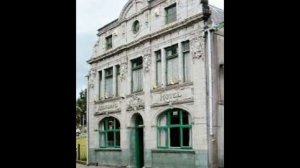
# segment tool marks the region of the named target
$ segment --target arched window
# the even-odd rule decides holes
[[[99,126],[100,128],[100,147],[103,148],[109,147],[114,148],[119,148],[120,146],[120,123],[116,118],[112,117],[107,117],[102,120],[101,121]]]
[[[163,112],[158,118],[158,126],[157,124],[158,132],[158,148],[191,148],[191,119],[189,113],[181,109],[173,109]]]

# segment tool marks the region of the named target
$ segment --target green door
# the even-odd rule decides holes
[[[141,116],[139,115],[136,116],[135,125],[135,152],[136,168],[142,168],[144,165],[144,140],[143,131],[143,121]]]

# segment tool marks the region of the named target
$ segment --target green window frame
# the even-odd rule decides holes
[[[99,82],[98,89],[99,89],[98,92],[99,94],[98,97],[100,101],[102,90],[101,91],[102,80],[103,82],[102,77],[102,71],[100,71],[98,72],[99,76]]]
[[[107,117],[103,119],[102,119],[99,125],[100,148],[120,148],[120,123],[117,118],[111,117]]]
[[[162,65],[161,56],[161,50],[159,50],[155,52],[156,58],[156,86],[159,87],[161,86],[162,82],[162,70],[161,63]]]
[[[184,41],[183,43],[182,41],[182,45],[183,61],[183,82],[187,82],[191,81],[191,75],[190,71],[191,61],[190,46],[190,42],[188,41]]]
[[[112,35],[111,35],[107,37],[106,38],[106,48],[107,50],[111,48],[112,48]]]
[[[165,72],[166,70],[166,76],[165,74],[167,85],[179,84],[179,74],[178,67],[179,63],[178,54],[178,44],[176,44],[169,47],[165,48],[166,58],[166,67]]]
[[[166,19],[166,24],[173,22],[177,20],[177,14],[176,3],[174,4],[169,6],[165,8],[166,17],[165,21]]]
[[[143,65],[143,59],[142,57],[138,57],[138,58],[132,60],[131,62],[132,66],[131,77],[131,93],[133,93],[143,91],[143,71],[142,73]]]
[[[105,97],[108,98],[113,97],[113,86],[112,88],[113,80],[113,67],[111,67],[106,69],[105,70]]]
[[[116,96],[119,96],[120,95],[119,91],[120,93],[120,82],[121,84],[120,77],[120,65],[117,65],[116,68],[116,87],[115,85],[116,89]]]
[[[166,148],[185,149],[190,149],[192,148],[191,143],[191,134],[192,128],[191,121],[189,113],[184,110],[175,108],[177,109],[171,109],[164,112],[158,117],[157,130],[157,147],[160,148]],[[171,116],[177,113],[177,123],[171,123],[175,121],[176,121],[176,117],[171,118],[173,117]],[[173,131],[174,132],[179,135],[172,134],[172,129],[173,130],[176,130],[177,128],[177,131]],[[164,136],[166,137],[162,137],[162,135]],[[160,124],[163,123],[164,121],[164,124]]]

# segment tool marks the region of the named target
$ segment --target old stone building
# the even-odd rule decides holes
[[[223,89],[224,69],[223,52],[224,30],[223,11],[207,4],[207,0],[128,0],[120,14],[119,18],[106,25],[98,30],[98,40],[95,45],[93,55],[88,61],[91,66],[88,78],[88,163],[114,167],[141,168],[213,168],[224,167],[224,109],[224,93]]]

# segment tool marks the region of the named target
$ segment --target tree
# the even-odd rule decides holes
[[[84,117],[86,117],[86,105],[87,107],[86,101],[87,93],[87,89],[83,89],[85,90],[81,90],[79,94],[80,94],[79,98],[76,101],[76,126],[79,127],[81,126],[79,125],[84,125],[81,122],[81,118]]]

